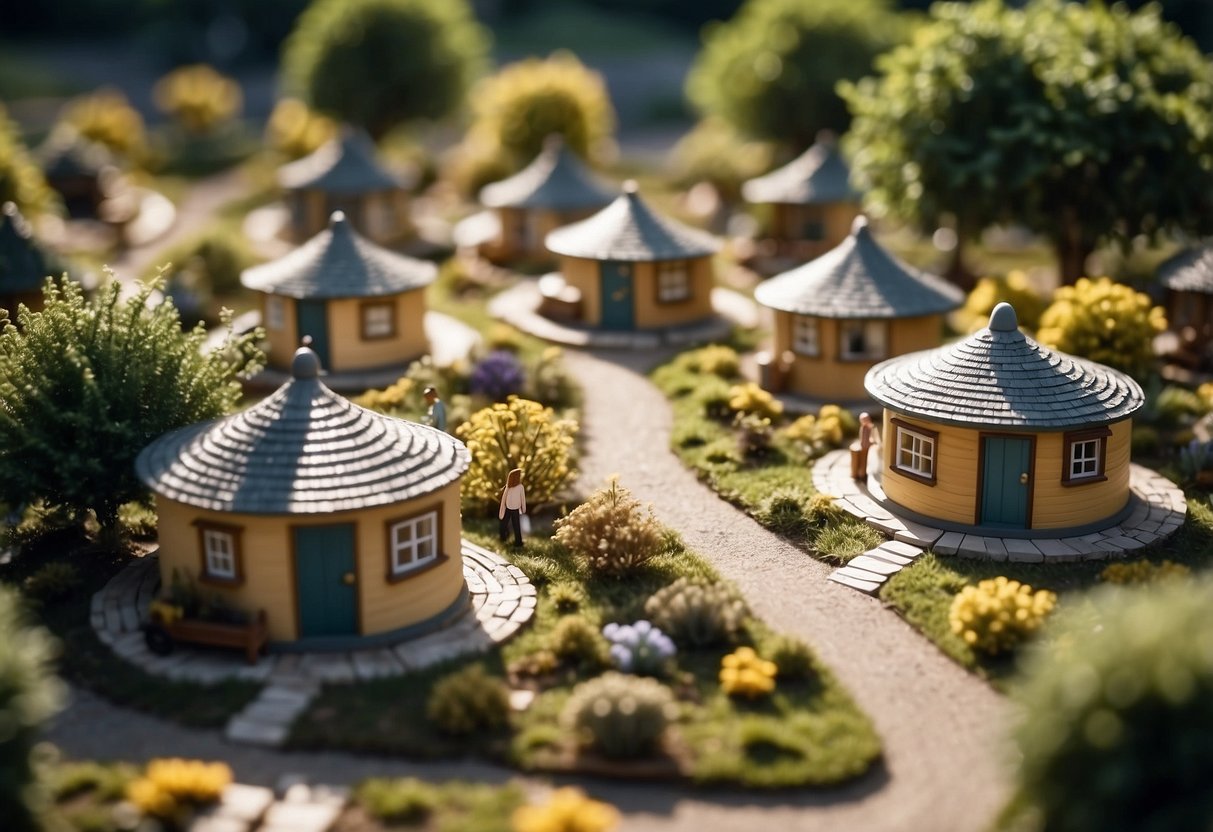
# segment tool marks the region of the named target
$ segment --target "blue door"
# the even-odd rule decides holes
[[[296,320],[298,337],[310,336],[312,340],[311,347],[318,357],[323,368],[329,369],[330,365],[328,327],[327,328],[326,305],[323,301],[305,300],[296,300]]]
[[[355,577],[355,534],[353,524],[298,527],[293,529],[296,566],[297,597],[299,608],[300,637],[356,635],[358,631]]]
[[[989,437],[983,437],[982,453],[981,512],[980,523],[986,526],[1023,529],[1028,527],[1029,517],[1032,440],[1027,438],[1003,437]]]
[[[633,267],[630,263],[611,261],[605,261],[600,264],[601,304],[602,308],[601,327],[608,330],[634,330],[633,283]]]

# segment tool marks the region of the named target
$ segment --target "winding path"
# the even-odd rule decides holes
[[[625,811],[625,832],[683,830],[732,832],[737,829],[970,832],[985,829],[1007,796],[1004,737],[1012,712],[1010,706],[984,683],[957,667],[876,600],[826,581],[829,568],[765,530],[706,488],[668,450],[671,414],[661,394],[642,375],[658,355],[567,353],[566,361],[585,388],[586,451],[581,484],[589,492],[615,471],[637,496],[652,503],[659,517],[741,588],[753,609],[776,628],[805,637],[873,719],[885,745],[885,766],[843,789],[774,794],[710,792],[656,785],[594,781],[585,783],[595,796],[611,801]],[[226,744],[217,733],[195,731],[118,708],[86,692],[75,691],[71,707],[57,720],[49,738],[71,756],[139,760],[170,754],[229,760],[240,781],[271,786],[282,772],[301,772],[318,782],[344,784],[370,776],[412,775],[432,779],[459,777],[498,783],[515,773],[490,765],[463,762],[415,763],[334,753],[282,753]]]

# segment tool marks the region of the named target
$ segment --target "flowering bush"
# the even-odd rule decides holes
[[[731,696],[742,696],[753,699],[768,695],[774,691],[778,668],[774,663],[763,659],[750,647],[740,647],[732,653],[723,657],[719,677],[721,686],[725,693]]]
[[[637,758],[650,755],[657,747],[668,725],[677,715],[677,706],[669,689],[655,680],[609,671],[574,688],[560,715],[561,726],[567,731],[578,735],[581,741],[610,758]]]
[[[676,653],[676,649],[672,640],[648,621],[642,619],[630,625],[608,623],[603,629],[602,634],[610,644],[609,655],[614,666],[623,672],[649,676],[662,676]]]
[[[994,307],[1000,302],[1008,302],[1015,308],[1019,324],[1031,332],[1036,330],[1047,302],[1033,286],[1024,272],[1016,270],[1004,276],[990,276],[981,278],[967,297],[964,306],[955,313],[957,328],[967,332],[975,332],[987,326]]]
[[[629,490],[620,486],[616,475],[608,480],[608,486],[600,489],[568,515],[557,520],[555,539],[584,561],[592,573],[619,576],[633,571],[658,553],[662,545],[665,530],[648,507],[632,496]]]
[[[581,670],[596,671],[606,666],[609,660],[609,645],[606,639],[596,626],[580,615],[569,615],[560,619],[547,637],[547,648],[559,659],[577,665]]]
[[[310,154],[337,135],[337,125],[333,120],[310,109],[305,102],[295,98],[281,98],[275,105],[266,126],[266,142],[277,152],[290,159],[296,159]]]
[[[147,152],[144,119],[119,89],[105,88],[77,98],[68,103],[60,119],[77,130],[82,137],[105,146],[116,155],[136,162]]]
[[[800,417],[783,429],[784,436],[791,441],[803,445],[810,456],[816,456],[830,449],[842,447],[846,440],[858,432],[858,422],[850,412],[836,405],[829,404],[822,406],[817,415],[809,414]]]
[[[556,789],[545,804],[537,806],[525,806],[517,808],[511,816],[513,832],[609,832],[617,827],[620,815],[611,805],[590,799],[578,789],[571,787]]]
[[[1163,308],[1153,306],[1148,296],[1104,277],[1097,280],[1082,278],[1073,286],[1063,286],[1056,291],[1053,302],[1041,316],[1037,339],[1043,345],[1111,366],[1140,379],[1146,376],[1154,362],[1153,338],[1167,328]]]
[[[762,457],[769,451],[774,437],[774,431],[769,418],[750,413],[744,413],[738,412],[734,418],[733,425],[737,442],[738,452],[743,459]]]
[[[1130,562],[1118,562],[1110,564],[1101,571],[1100,579],[1107,583],[1125,585],[1146,584],[1169,580],[1187,578],[1192,572],[1187,566],[1167,560],[1157,563],[1146,560],[1138,560]]]
[[[240,111],[243,101],[241,89],[237,82],[219,73],[209,65],[198,64],[178,68],[168,73],[156,83],[153,93],[156,106],[175,121],[186,131],[193,134],[208,134],[220,125],[233,119]]]
[[[217,801],[232,780],[232,772],[228,765],[222,762],[206,763],[201,761],[171,758],[151,760],[147,765],[144,776],[130,783],[127,789],[127,798],[144,814],[171,821],[175,820],[186,807],[203,805]]]
[[[573,445],[578,426],[576,421],[557,418],[553,411],[536,402],[512,396],[504,403],[498,403],[478,411],[456,429],[455,435],[466,443],[472,457],[471,465],[462,482],[462,493],[465,498],[495,506],[509,471],[515,468],[523,469],[528,506],[536,506],[550,501],[576,473],[573,467]]]
[[[1033,591],[1029,585],[1000,576],[994,579],[981,581],[977,586],[967,586],[953,599],[949,614],[950,629],[970,646],[991,655],[1005,651],[1036,631],[1056,606],[1057,594],[1047,590]]]
[[[482,395],[494,401],[504,401],[509,395],[521,393],[525,383],[525,374],[522,364],[514,353],[506,350],[494,350],[477,363],[470,374],[469,387],[472,393]]]
[[[416,405],[414,393],[416,386],[410,378],[402,377],[395,382],[382,390],[371,389],[352,399],[355,404],[373,410],[391,415],[400,415],[406,411],[413,409]]]
[[[719,345],[710,345],[684,354],[682,361],[688,370],[708,375],[713,375],[726,379],[736,378],[740,370],[740,360],[736,351],[730,347]]]
[[[783,411],[783,405],[759,385],[751,382],[730,387],[728,394],[728,407],[735,413],[751,414],[773,420],[777,420]]]

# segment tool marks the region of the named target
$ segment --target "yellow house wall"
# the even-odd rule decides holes
[[[578,289],[581,293],[583,320],[587,325],[596,326],[600,324],[602,312],[599,285],[599,265],[597,261],[581,258],[560,256],[560,271],[566,283]]]
[[[1129,497],[1130,458],[1132,421],[1124,420],[1109,426],[1113,434],[1106,440],[1105,481],[1083,485],[1065,486],[1061,484],[1064,462],[1064,438],[1062,432],[1037,435],[1036,460],[1031,528],[1046,529],[1072,527],[1092,523],[1113,515],[1124,507]]]
[[[261,302],[262,323],[266,331],[267,341],[267,362],[270,367],[284,370],[289,368],[295,352],[299,345],[295,301],[292,297],[279,296],[284,311],[282,328],[272,329],[268,326],[269,317],[267,308],[271,294],[262,293]]]
[[[329,332],[330,371],[352,371],[402,363],[426,353],[428,349],[423,323],[425,311],[424,290],[419,289],[393,296],[329,300],[327,307],[327,320]],[[365,302],[389,302],[395,302],[395,333],[393,337],[364,340],[362,336],[362,307]]]
[[[886,411],[882,433],[882,486],[888,498],[906,508],[927,516],[952,522],[972,525],[975,521],[979,444],[977,431],[942,425]],[[896,439],[892,418],[898,419],[910,426],[938,432],[936,463],[937,483],[932,486],[902,474],[893,468]]]
[[[857,202],[837,202],[818,206],[804,206],[808,208],[816,208],[823,226],[823,238],[819,240],[806,240],[801,238],[802,224],[799,218],[798,211],[802,207],[779,203],[772,204],[773,211],[771,224],[772,236],[777,242],[781,251],[805,259],[810,259],[836,247],[850,234],[852,223],[861,210]]]
[[[555,258],[543,245],[547,234],[556,229],[586,217],[594,211],[558,211],[538,209],[507,208],[497,209],[501,230],[500,235],[485,245],[482,253],[491,259],[506,260],[521,258],[549,261]],[[529,220],[533,231],[527,247],[519,245],[518,228]]]
[[[676,326],[702,320],[712,315],[711,290],[713,283],[713,270],[710,256],[689,260],[691,291],[691,297],[685,301],[673,303],[658,303],[656,296],[656,276],[657,264],[652,262],[631,262],[634,323],[636,329],[644,329]],[[601,304],[599,261],[581,258],[561,257],[561,271],[566,283],[579,289],[582,296],[583,321],[588,325],[597,326],[601,324],[602,309]]]
[[[203,592],[218,594],[235,607],[249,611],[266,610],[271,641],[290,641],[298,638],[296,587],[292,548],[293,526],[356,523],[358,609],[360,634],[367,635],[394,630],[424,621],[443,611],[457,599],[464,585],[461,555],[461,526],[459,510],[459,482],[414,500],[369,510],[310,517],[258,516],[205,511],[158,496],[161,580],[168,587],[174,569],[197,581],[203,560],[196,521],[239,527],[244,582],[234,587],[200,582]],[[395,583],[388,583],[387,524],[438,506],[442,505],[441,551],[448,557],[443,563]]]

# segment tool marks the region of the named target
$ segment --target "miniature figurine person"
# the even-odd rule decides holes
[[[499,510],[499,536],[502,543],[506,542],[509,530],[512,526],[514,534],[514,546],[523,546],[521,522],[521,516],[526,514],[526,505],[525,490],[522,484],[522,476],[523,472],[521,468],[515,468],[508,473],[506,486],[502,489]]]
[[[875,439],[875,426],[869,413],[863,411],[859,417],[859,431],[857,439],[851,446],[852,460],[852,478],[859,482],[866,482],[867,476],[867,459],[869,450]]]
[[[440,398],[435,387],[427,386],[423,392],[423,396],[428,406],[425,423],[442,431],[446,431],[447,420],[445,404]]]

